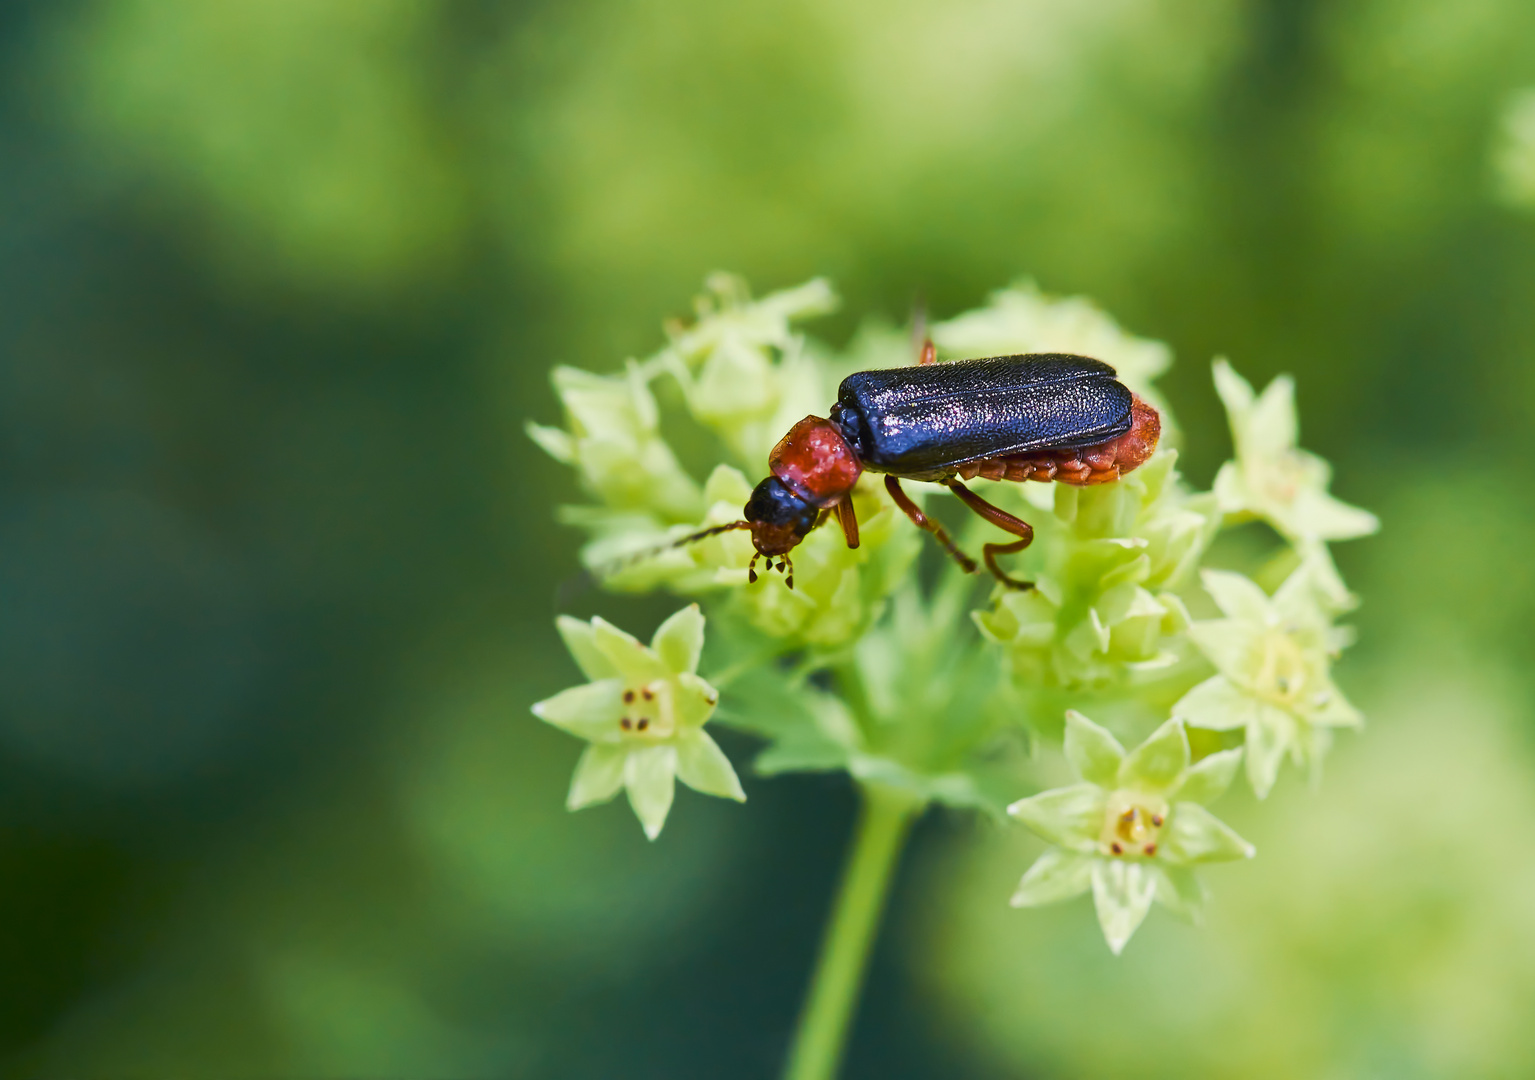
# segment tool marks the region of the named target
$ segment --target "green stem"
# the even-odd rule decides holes
[[[826,929],[811,986],[801,1014],[784,1075],[785,1080],[830,1080],[837,1072],[872,945],[876,937],[894,869],[921,802],[909,794],[873,784],[861,785],[862,804],[853,842],[848,854],[831,919]]]

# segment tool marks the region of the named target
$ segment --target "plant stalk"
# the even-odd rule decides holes
[[[837,1073],[896,865],[921,801],[907,793],[874,784],[860,784],[861,806],[855,833],[847,858],[832,913],[822,942],[813,979],[799,1019],[784,1075],[785,1080],[831,1080]]]

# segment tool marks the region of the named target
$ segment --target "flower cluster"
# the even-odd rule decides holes
[[[816,528],[794,552],[794,589],[777,573],[749,582],[752,542],[738,529],[677,542],[739,518],[774,442],[806,414],[825,415],[843,374],[915,361],[909,335],[869,323],[842,352],[803,336],[796,324],[834,308],[836,295],[820,280],[754,300],[738,279],[716,274],[690,323],[670,325],[659,351],[611,376],[557,368],[553,385],[566,413],[563,427],[528,426],[535,442],[575,471],[588,501],[559,513],[587,535],[582,561],[609,589],[672,592],[694,601],[662,624],[649,648],[603,621],[560,620],[559,629],[588,682],[536,705],[536,715],[589,741],[570,788],[573,810],[625,790],[649,837],[658,835],[671,804],[675,778],[704,793],[744,799],[735,771],[702,727],[711,719],[764,740],[756,771],[842,770],[870,788],[901,789],[907,799],[1012,815],[1053,846],[1026,873],[1013,902],[1030,906],[1091,892],[1107,942],[1118,953],[1155,902],[1193,916],[1204,898],[1192,866],[1252,856],[1252,848],[1204,809],[1241,770],[1260,799],[1272,790],[1286,757],[1316,775],[1335,729],[1362,722],[1332,679],[1331,664],[1351,637],[1335,620],[1353,605],[1327,544],[1375,531],[1376,518],[1329,495],[1327,463],[1298,447],[1293,383],[1282,376],[1258,394],[1222,360],[1214,376],[1231,425],[1234,453],[1208,493],[1191,489],[1170,445],[1118,482],[1088,487],[973,481],[974,490],[1035,526],[1035,542],[1008,564],[1033,589],[1009,590],[947,561],[866,473],[852,494],[863,542],[850,550],[836,526]],[[994,294],[986,307],[933,325],[931,335],[946,356],[1065,351],[1102,358],[1177,431],[1152,382],[1172,361],[1166,345],[1132,336],[1086,300],[1053,298],[1024,283]],[[1264,520],[1279,548],[1267,566],[1291,569],[1272,596],[1247,575],[1202,566],[1223,526]],[[1036,783],[1036,749],[1060,739],[1082,783],[1017,800]],[[976,517],[955,532],[960,547],[972,553],[1003,536]],[[955,502],[933,485],[909,485],[928,513],[948,517]],[[1078,708],[1143,741],[1130,752]],[[706,682],[697,675],[706,609],[712,622]],[[711,461],[695,475],[681,461]]]

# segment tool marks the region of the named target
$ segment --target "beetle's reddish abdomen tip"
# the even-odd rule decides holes
[[[1118,438],[1115,450],[1115,464],[1121,476],[1138,467],[1151,457],[1158,444],[1161,431],[1161,423],[1158,411],[1135,394],[1132,399],[1132,422],[1130,430]]]

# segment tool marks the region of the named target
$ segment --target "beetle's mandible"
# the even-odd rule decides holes
[[[931,533],[968,574],[978,563],[956,547],[943,528],[921,512],[901,488],[901,479],[942,483],[981,517],[1018,538],[1013,542],[984,544],[983,557],[988,570],[1008,588],[1033,587],[1003,572],[996,556],[1021,551],[1033,540],[1032,526],[970,492],[961,481],[978,476],[994,480],[1063,482],[1083,486],[1113,481],[1144,463],[1157,448],[1161,420],[1156,410],[1117,381],[1114,369],[1101,361],[1068,354],[1029,354],[937,363],[929,341],[917,366],[855,373],[844,380],[828,418],[810,416],[795,424],[771,452],[768,476],[754,490],[739,521],[701,531],[678,541],[678,545],[734,529],[750,529],[755,550],[748,576],[754,582],[759,558],[785,572],[788,585],[794,584],[789,552],[830,515],[836,515],[850,549],[860,542],[850,493],[864,471],[883,473],[890,496],[917,526]]]

